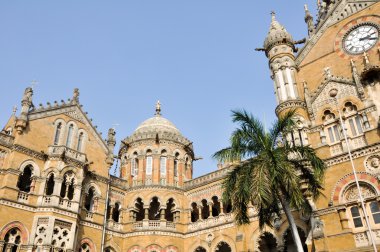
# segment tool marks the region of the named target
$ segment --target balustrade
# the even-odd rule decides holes
[[[151,229],[158,230],[175,230],[176,226],[174,222],[169,222],[165,220],[142,220],[144,221],[139,221],[134,223],[133,228],[136,230],[153,230]]]
[[[198,221],[191,223],[190,223],[188,227],[189,231],[194,231],[202,229],[206,229],[212,227],[228,223],[232,223],[234,220],[231,212],[227,214],[221,214],[218,216],[205,219],[198,219]]]
[[[17,199],[18,203],[19,202],[27,203],[29,198],[29,194],[25,192],[19,191]]]
[[[83,163],[87,162],[86,161],[86,155],[73,149],[69,148],[65,146],[49,146],[48,149],[48,155],[51,156],[60,156],[64,154],[65,156],[79,161]]]

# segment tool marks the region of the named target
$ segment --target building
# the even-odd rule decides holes
[[[230,204],[221,204],[221,181],[231,167],[224,166],[213,172],[197,178],[192,178],[192,163],[195,158],[191,141],[185,138],[173,123],[163,117],[159,103],[154,116],[141,123],[131,135],[121,141],[121,148],[115,153],[115,131],[110,129],[105,142],[81,108],[77,88],[69,101],[36,107],[32,101],[33,89],[27,88],[22,98],[20,114],[11,116],[0,134],[0,251],[7,252],[28,251],[77,251],[94,252],[98,251],[131,252],[186,252],[295,251],[285,218],[274,220],[274,227],[259,230],[254,208],[250,208],[251,224],[244,226],[235,226]],[[275,112],[280,115],[291,108],[296,108],[298,131],[288,138],[295,144],[311,145],[328,165],[323,196],[314,203],[314,212],[310,217],[294,212],[301,237],[308,251],[373,251],[363,214],[368,217],[376,242],[380,247],[380,121],[380,44],[379,40],[380,22],[380,3],[376,0],[323,0],[319,2],[316,22],[305,7],[305,20],[309,35],[305,40],[295,41],[273,15],[271,25],[262,50],[268,58],[278,105]],[[348,146],[352,153],[366,207],[364,211],[358,203],[358,193],[348,154]],[[120,177],[110,176],[108,171],[116,159],[120,164]],[[339,112],[342,116],[346,129],[339,127]],[[345,129],[348,136],[347,146],[342,134]]]

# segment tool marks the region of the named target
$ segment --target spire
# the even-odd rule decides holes
[[[264,47],[263,49],[267,52],[274,46],[278,44],[290,44],[293,48],[294,46],[294,42],[292,37],[286,30],[276,19],[275,13],[273,10],[271,13],[271,22],[268,34],[264,42]]]
[[[159,99],[156,104],[155,112],[156,110],[155,114],[156,116],[160,116],[161,114],[161,105]]]
[[[31,87],[27,87],[24,92],[23,99],[22,97],[21,104],[21,112],[19,117],[16,122],[16,129],[19,134],[22,134],[24,129],[26,128],[28,120],[28,114],[30,110],[30,109],[34,107],[32,102],[33,90]]]
[[[115,134],[116,134],[115,130],[114,128],[110,128],[108,131],[108,136],[106,141],[107,143],[108,150],[108,154],[106,159],[106,163],[111,167],[113,165],[114,159],[114,148],[116,144]]]

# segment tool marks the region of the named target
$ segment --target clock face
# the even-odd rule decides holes
[[[379,31],[377,27],[373,25],[365,24],[366,25],[361,25],[355,28],[348,32],[348,33],[344,38],[343,42],[343,46],[346,51],[351,54],[359,54],[364,52],[368,50],[374,46],[377,42],[379,38]]]

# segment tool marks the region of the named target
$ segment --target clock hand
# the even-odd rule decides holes
[[[368,40],[375,40],[378,38],[374,37],[374,39],[372,36],[372,38],[368,36],[367,37],[361,38],[360,37],[359,41]]]

